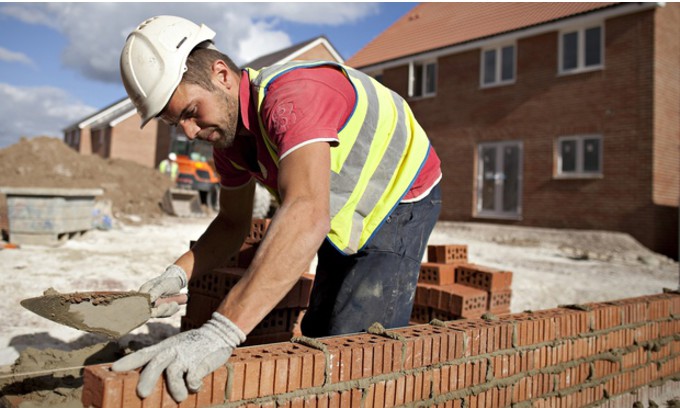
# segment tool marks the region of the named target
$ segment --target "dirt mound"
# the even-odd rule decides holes
[[[118,159],[104,159],[95,155],[82,155],[68,147],[61,140],[49,137],[39,137],[31,139],[22,138],[18,143],[0,150],[0,186],[13,187],[93,188],[102,188],[104,193],[99,200],[110,200],[114,216],[119,219],[130,220],[129,216],[138,216],[139,220],[147,222],[163,214],[158,204],[167,188],[171,187],[171,181],[155,170],[129,161]]]

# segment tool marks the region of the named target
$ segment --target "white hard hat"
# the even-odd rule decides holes
[[[177,157],[176,153],[172,152],[170,152],[168,156],[169,160],[174,161],[178,160],[177,159]]]
[[[191,51],[198,46],[215,48],[210,45],[216,33],[203,24],[200,26],[186,19],[173,16],[157,16],[144,21],[128,36],[120,57],[120,66],[123,83],[128,94],[142,118],[141,128],[161,112],[179,84],[186,69],[186,60]]]

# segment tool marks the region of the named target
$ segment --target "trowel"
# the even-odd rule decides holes
[[[88,332],[102,334],[113,339],[119,338],[145,323],[152,316],[151,311],[152,307],[149,294],[132,291],[125,292],[107,291],[60,293],[53,289],[47,289],[42,296],[26,299],[20,302],[23,307],[45,318],[70,327]],[[164,303],[175,301],[181,304],[186,303],[187,295],[181,295],[160,299],[155,303]]]

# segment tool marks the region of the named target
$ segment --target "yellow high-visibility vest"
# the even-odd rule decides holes
[[[177,163],[175,162],[171,162],[167,159],[164,159],[159,165],[159,170],[161,173],[168,174],[173,181],[177,179],[178,174],[178,170],[179,168]]]
[[[280,75],[292,70],[326,65],[339,68],[350,81],[356,93],[356,102],[353,112],[339,132],[339,145],[331,149],[330,209],[331,228],[327,238],[338,250],[347,254],[354,254],[364,246],[409,190],[426,160],[430,149],[430,142],[405,101],[397,94],[364,73],[340,64],[324,61],[296,61],[264,68],[258,71],[247,68],[251,85],[251,92],[257,103],[259,124],[264,141],[271,156],[278,167],[279,155],[277,147],[272,143],[259,113],[266,94],[268,85]]]

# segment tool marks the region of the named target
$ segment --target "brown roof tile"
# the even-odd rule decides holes
[[[427,51],[454,45],[533,26],[611,6],[620,3],[486,3],[482,2],[460,3],[420,3],[345,62],[350,66],[361,67]]]

